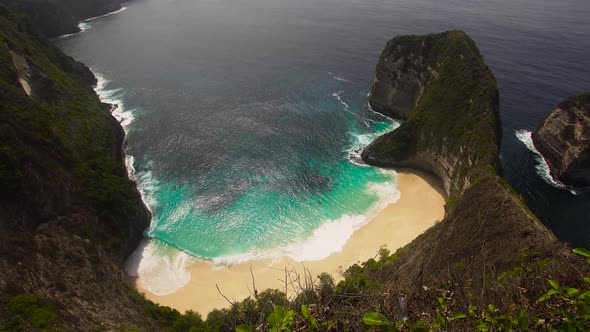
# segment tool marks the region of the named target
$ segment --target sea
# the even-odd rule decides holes
[[[339,250],[353,232],[401,195],[396,188],[396,171],[365,166],[359,158],[360,150],[381,134],[395,129],[400,123],[371,111],[367,101],[379,55],[389,39],[402,34],[423,34],[462,29],[474,39],[499,83],[502,132],[501,159],[505,178],[521,194],[538,218],[562,240],[576,247],[590,248],[590,192],[567,187],[552,179],[544,161],[531,144],[530,133],[559,101],[590,89],[590,6],[587,0],[140,0],[125,3],[123,10],[79,23],[81,32],[56,39],[55,43],[66,53],[89,66],[98,79],[97,92],[104,101],[118,105],[115,114],[127,133],[125,144],[129,173],[137,182],[145,202],[154,216],[144,242],[130,261],[129,272],[147,280],[143,287],[161,296],[173,292],[192,278],[185,268],[194,260],[207,260],[220,267],[256,259],[287,256],[299,261],[320,260]]]

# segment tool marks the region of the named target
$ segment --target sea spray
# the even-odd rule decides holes
[[[268,249],[257,249],[237,254],[220,256],[207,259],[212,262],[212,268],[220,269],[246,262],[260,260],[276,260],[287,257],[299,262],[323,260],[333,254],[341,251],[348,240],[357,230],[368,223],[381,211],[388,205],[397,201],[401,195],[396,187],[397,174],[391,170],[374,169],[383,176],[386,181],[365,183],[364,194],[377,197],[376,201],[369,210],[361,214],[345,214],[336,219],[326,219],[320,222],[318,227],[309,235],[286,245],[273,247]],[[173,293],[190,281],[190,272],[186,271],[191,262],[199,260],[188,255],[159,240],[150,240],[148,245],[139,248],[130,261],[129,273],[139,277],[138,282],[142,288],[158,295],[163,295]],[[395,128],[398,124],[392,123],[383,124],[383,128],[368,137],[361,133],[352,146],[358,146],[382,133]],[[167,219],[166,223],[175,224],[170,219],[179,219],[178,214],[187,215],[191,205],[183,204],[176,208],[172,215]]]
[[[165,295],[173,292],[190,282],[191,276],[187,269],[190,259],[189,255],[181,251],[169,248],[167,245],[156,240],[144,240],[126,262],[125,269],[129,275],[138,277],[141,287],[157,295]],[[94,72],[97,82],[95,90],[101,101],[112,105],[113,109],[111,114],[121,125],[127,135],[130,130],[130,125],[135,119],[136,110],[126,110],[124,102],[124,91],[120,89],[110,89],[108,80],[100,73]],[[158,183],[154,178],[151,171],[137,173],[134,165],[135,157],[125,153],[125,162],[128,176],[137,183],[144,205],[152,211],[158,202],[153,194],[157,190]],[[150,223],[150,230],[154,227],[154,223]]]
[[[542,154],[538,151],[534,145],[532,137],[532,132],[525,130],[517,130],[515,133],[516,137],[532,152],[534,153],[537,163],[535,166],[538,175],[549,184],[557,188],[566,190],[573,194],[573,195],[577,195],[577,192],[556,179],[551,175],[550,168],[547,162]]]
[[[387,206],[394,203],[399,200],[401,194],[397,189],[395,183],[398,174],[392,170],[378,170],[383,174],[391,178],[391,182],[379,183],[368,183],[366,187],[366,193],[377,195],[379,198],[377,202],[367,213],[359,215],[352,215],[346,214],[336,220],[326,220],[308,237],[302,240],[292,244],[268,250],[257,250],[245,253],[229,256],[219,257],[212,260],[215,265],[220,266],[230,266],[256,260],[271,259],[276,260],[283,257],[287,257],[299,262],[324,260],[333,254],[341,251],[354,232],[371,221],[376,216]]]
[[[333,165],[326,169],[339,170],[347,177],[361,176],[355,186],[364,185],[364,193],[360,189],[351,195],[366,201],[360,205],[348,206],[351,194],[346,184],[338,189],[339,193],[325,193],[333,203],[326,201],[321,209],[335,209],[334,211],[314,212],[317,216],[310,230],[290,239],[271,237],[271,242],[259,243],[259,247],[234,254],[221,254],[204,255],[196,249],[218,244],[207,244],[209,232],[195,227],[194,222],[200,218],[208,218],[199,208],[200,195],[192,199],[191,188],[183,184],[159,183],[152,174],[149,162],[144,162],[140,170],[135,171],[133,155],[126,156],[129,176],[137,182],[144,202],[155,213],[148,234],[155,238],[145,241],[128,260],[126,270],[131,275],[137,276],[139,285],[144,289],[158,295],[170,294],[187,284],[192,279],[188,267],[192,261],[202,259],[211,261],[217,268],[254,260],[288,257],[297,261],[308,261],[321,260],[341,250],[353,233],[368,222],[389,204],[394,202],[401,197],[395,186],[396,172],[381,170],[369,170],[360,160],[361,149],[380,135],[396,128],[400,124],[383,117],[378,121],[372,121],[360,131],[351,127],[349,143],[342,151],[346,159],[340,162],[340,166]],[[121,124],[125,131],[129,132],[138,110],[128,110],[124,105],[124,90],[111,88],[111,83],[97,72],[97,92],[103,101],[115,105],[113,115]],[[302,210],[292,215],[284,223],[282,227],[304,221],[297,219],[311,201],[304,197],[298,197],[301,206],[293,206]],[[343,105],[343,110],[364,122],[364,117],[350,111],[350,107],[342,98],[343,90],[332,95]],[[365,171],[358,173],[358,166],[345,166],[349,161],[356,165],[364,166]],[[232,226],[226,221],[225,227],[238,227],[240,224]],[[356,151],[358,163],[351,157]],[[366,177],[368,181],[363,184],[359,180]],[[174,232],[180,228],[184,230],[178,234]],[[361,207],[371,201],[369,207]],[[307,223],[310,217],[304,216]],[[366,133],[367,127],[372,132]],[[365,197],[357,197],[358,193]]]
[[[80,30],[77,32],[71,33],[59,36],[57,39],[62,39],[70,37],[77,34],[82,33],[91,29],[92,27],[91,21],[101,18],[110,16],[121,12],[126,10],[127,8],[128,7],[123,7],[118,10],[102,15],[94,17],[89,18],[82,21],[76,27]]]
[[[396,129],[400,126],[399,122],[387,118],[388,121],[377,124],[382,128],[378,128],[375,132],[371,133],[351,133],[352,139],[351,137],[352,144],[345,150],[348,154],[348,160],[352,163],[358,166],[365,167],[371,167],[363,161],[361,156],[364,149],[367,146],[378,137],[388,132],[392,131]]]
[[[328,75],[330,75],[332,79],[336,80],[337,81],[348,83],[352,83],[351,81],[331,72],[328,72]]]
[[[189,255],[179,250],[170,247],[156,240],[144,240],[141,244],[129,258],[125,265],[126,272],[131,276],[137,277],[140,287],[156,295],[162,296],[173,293],[190,282],[191,275],[187,268],[194,259]]]
[[[123,89],[109,89],[110,81],[105,78],[100,72],[93,72],[97,80],[97,83],[94,89],[101,101],[112,105],[113,109],[111,113],[114,118],[119,122],[127,137],[131,129],[131,124],[135,119],[135,114],[139,111],[136,109],[127,110],[124,103],[124,98],[125,94]],[[138,184],[138,188],[141,194],[143,202],[150,211],[152,211],[157,202],[153,194],[158,184],[152,175],[151,171],[137,172],[135,168],[135,160],[134,156],[127,154],[125,150],[125,163],[129,177]],[[148,170],[150,165],[148,162]]]

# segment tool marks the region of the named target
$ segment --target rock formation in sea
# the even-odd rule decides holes
[[[106,14],[118,10],[122,8],[122,0],[0,0],[0,4],[3,4],[14,11],[25,14],[30,23],[46,36],[51,38],[80,31],[78,27],[79,22],[86,19]]]
[[[565,184],[582,187],[590,187],[590,92],[567,99],[556,106],[550,114],[541,122],[532,135],[534,145],[543,156],[550,167],[552,176]]]

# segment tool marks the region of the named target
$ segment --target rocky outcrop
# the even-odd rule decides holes
[[[0,3],[15,11],[23,14],[29,19],[33,26],[43,33],[48,37],[55,37],[80,31],[78,27],[79,22],[86,19],[106,14],[121,9],[122,0],[0,0]]]
[[[590,186],[590,93],[585,93],[562,102],[542,121],[532,135],[534,145],[550,166],[552,176],[567,185],[586,187]]]
[[[396,130],[380,137],[368,146],[362,153],[363,160],[371,165],[417,168],[437,175],[442,181],[447,194],[455,200],[478,178],[495,173],[498,166],[498,142],[501,136],[499,131],[498,94],[494,77],[486,65],[473,41],[463,31],[450,31],[445,33],[422,36],[406,36],[396,37],[388,43],[379,60],[369,102],[373,109],[386,115],[404,119],[404,123]]]
[[[12,51],[9,51],[18,74],[20,84],[27,95],[36,100],[46,103],[53,101],[56,95],[55,88],[56,84],[45,75],[43,73],[38,67],[31,63],[22,55]]]

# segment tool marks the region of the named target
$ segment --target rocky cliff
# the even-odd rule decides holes
[[[472,40],[461,30],[432,35],[396,37],[388,43],[380,58],[369,102],[375,111],[405,120],[399,128],[378,138],[367,147],[362,155],[367,163],[380,166],[407,167],[428,171],[440,177],[448,196],[446,218],[399,251],[394,261],[378,274],[364,271],[373,280],[385,286],[383,292],[403,296],[410,309],[393,304],[387,309],[398,313],[407,310],[417,316],[426,308],[424,286],[448,288],[461,293],[459,303],[478,302],[483,305],[517,297],[535,302],[540,294],[538,289],[544,287],[539,281],[538,275],[548,273],[561,280],[580,280],[579,271],[583,270],[565,247],[532,213],[523,201],[498,174],[499,142],[501,135],[499,127],[498,96],[495,80]],[[501,275],[519,276],[518,287],[497,286]],[[524,278],[527,264],[533,265],[544,262],[536,277]],[[512,292],[518,288],[531,290],[528,295]],[[523,256],[530,263],[523,265]]]
[[[133,182],[128,179],[123,160],[123,130],[110,113],[110,105],[102,104],[92,88],[96,82],[91,72],[83,65],[66,56],[42,38],[24,21],[19,20],[4,7],[0,6],[0,303],[0,330],[25,330],[37,328],[62,328],[73,331],[138,327],[148,330],[157,330],[158,324],[144,312],[146,303],[134,290],[119,265],[138,245],[151,218]],[[41,307],[53,308],[51,313],[42,314]]]
[[[544,157],[550,167],[552,176],[558,179],[565,184],[584,187],[590,186],[590,93],[585,93],[562,102],[542,121],[534,132],[532,136],[535,147]]]
[[[78,27],[79,22],[86,19],[106,14],[121,9],[122,0],[0,0],[0,4],[4,5],[16,12],[24,14],[33,26],[48,37],[55,37],[80,31]]]
[[[445,33],[422,36],[400,36],[390,41],[380,57],[369,101],[374,110],[389,116],[404,119],[404,123],[396,130],[380,137],[366,148],[362,155],[364,161],[372,165],[417,168],[437,175],[442,181],[448,195],[454,200],[479,177],[495,173],[498,166],[498,141],[501,135],[499,131],[498,94],[494,77],[486,65],[473,41],[461,31],[450,31]]]

